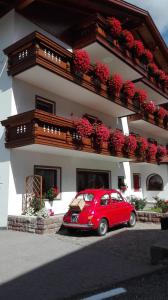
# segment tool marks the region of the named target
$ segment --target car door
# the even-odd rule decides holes
[[[111,198],[113,210],[113,212],[115,215],[115,220],[116,224],[118,224],[127,221],[129,217],[128,216],[128,211],[127,204],[124,200],[120,193],[116,191],[111,193]]]
[[[109,222],[110,220],[110,195],[107,193],[106,192],[103,196],[102,194],[99,200],[99,205],[98,205],[96,210],[96,214],[99,220],[100,219],[104,217],[108,219]]]

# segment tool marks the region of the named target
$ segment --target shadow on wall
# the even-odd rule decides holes
[[[81,299],[81,297],[74,296],[81,293],[87,293],[92,290],[111,287],[114,283],[155,270],[155,267],[150,264],[150,246],[155,243],[168,237],[168,232],[157,230],[126,230],[119,232],[113,228],[114,234],[105,238],[92,237],[91,241],[93,244],[87,245],[86,239],[91,239],[88,233],[79,234],[75,236],[58,237],[58,238],[44,236],[39,238],[27,235],[24,245],[26,250],[21,255],[20,259],[25,265],[24,274],[8,282],[1,285],[0,290],[0,299],[27,300],[32,299],[40,300],[73,299]],[[27,265],[24,259],[30,261],[39,262],[39,267],[32,271],[25,273]],[[42,266],[41,263],[44,258],[44,252],[49,261],[54,260]],[[54,249],[50,247],[55,247],[54,256],[49,253]],[[62,258],[54,259],[63,253],[65,254]],[[20,247],[18,243],[16,247]],[[60,246],[63,247],[62,252]],[[15,253],[12,255],[15,257]]]
[[[3,132],[1,137],[0,140],[0,163],[9,161],[10,160],[9,155],[10,154],[10,150],[6,149],[5,146],[5,132]]]

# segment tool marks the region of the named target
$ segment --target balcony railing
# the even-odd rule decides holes
[[[124,100],[124,101],[118,97],[114,95],[109,95],[106,85],[102,84],[98,87],[95,84],[91,76],[84,74],[82,78],[76,77],[73,70],[72,61],[72,56],[73,54],[64,48],[38,32],[35,32],[17,42],[3,51],[7,54],[9,59],[8,64],[8,73],[13,76],[17,75],[36,66],[40,66],[50,71],[55,74],[64,78],[80,86],[105,98],[111,102],[113,102],[127,109],[126,114],[128,114],[128,110],[134,112],[138,112],[139,110],[132,102]]]
[[[103,143],[97,147],[94,143],[92,138],[82,138],[77,134],[73,120],[58,116],[47,113],[37,109],[30,111],[14,116],[12,116],[5,120],[1,122],[6,128],[6,144],[5,144],[7,148],[13,148],[20,147],[32,144],[39,144],[74,150],[80,150],[91,153],[97,153],[105,155],[112,155],[108,147],[108,143]],[[123,153],[117,153],[115,156],[113,153],[113,156],[124,157]]]
[[[12,116],[1,122],[6,128],[6,137],[5,144],[6,148],[16,148],[36,144],[61,148],[65,149],[82,151],[92,153],[103,155],[112,156],[118,158],[122,161],[129,161],[129,160],[137,162],[147,162],[146,155],[136,156],[135,152],[130,151],[129,153],[126,153],[122,150],[114,151],[114,149],[110,142],[102,142],[97,144],[96,139],[92,136],[88,138],[84,138],[80,136],[77,132],[75,125],[74,120],[55,115],[39,110],[35,109],[18,115]],[[154,157],[150,160],[147,161],[150,163],[157,163],[156,157]]]
[[[87,46],[97,41],[98,42],[112,53],[125,62],[134,69],[141,74],[142,78],[141,81],[168,99],[168,89],[164,88],[152,79],[151,81],[148,75],[147,66],[141,63],[139,59],[132,56],[131,52],[120,46],[119,43],[111,38],[108,32],[108,25],[106,19],[98,14],[93,18],[87,21],[76,27],[73,27],[64,34],[63,39],[64,39],[71,44],[73,48],[82,48]]]

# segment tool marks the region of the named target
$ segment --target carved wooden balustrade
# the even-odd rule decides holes
[[[92,153],[98,153],[106,155],[111,155],[111,152],[109,151],[107,143],[100,145],[100,147],[95,147],[92,138],[82,138],[77,134],[73,120],[58,116],[36,109],[36,110],[29,111],[15,116],[12,116],[5,120],[1,122],[6,128],[6,141],[5,146],[8,148],[13,148],[20,147],[33,144],[38,144],[63,148],[75,150],[80,150]],[[123,153],[119,153],[115,155],[118,156],[123,157]]]
[[[97,13],[95,16],[83,22],[77,26],[73,27],[68,30],[63,34],[62,38],[71,45],[74,49],[82,48],[87,46],[97,41],[101,45],[107,49],[112,53],[130,66],[142,75],[141,81],[162,95],[167,98],[168,96],[168,88],[164,88],[153,80],[151,81],[148,75],[147,69],[146,65],[142,64],[140,60],[132,55],[130,51],[119,45],[119,43],[110,36],[108,26],[107,20],[102,16]]]
[[[61,46],[51,40],[42,34],[37,32],[33,32],[33,33],[22,39],[4,50],[5,54],[8,55],[9,60],[8,63],[8,73],[13,76],[17,75],[31,68],[36,66],[40,66],[58,75],[95,93],[112,102],[114,102],[119,105],[126,108],[133,112],[137,112],[140,110],[132,102],[128,101],[123,101],[118,97],[114,95],[109,95],[107,88],[107,86],[103,84],[99,87],[96,86],[91,76],[84,74],[82,78],[75,76],[72,65],[72,56],[73,54]],[[127,110],[126,114],[128,114],[128,110]]]

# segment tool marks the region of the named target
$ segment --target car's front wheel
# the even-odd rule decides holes
[[[97,233],[99,236],[103,236],[107,233],[108,229],[108,223],[106,219],[104,218],[102,218],[99,223],[99,225],[97,229]]]
[[[131,212],[130,217],[130,218],[127,224],[128,224],[129,227],[134,227],[136,224],[136,217],[135,212]]]

